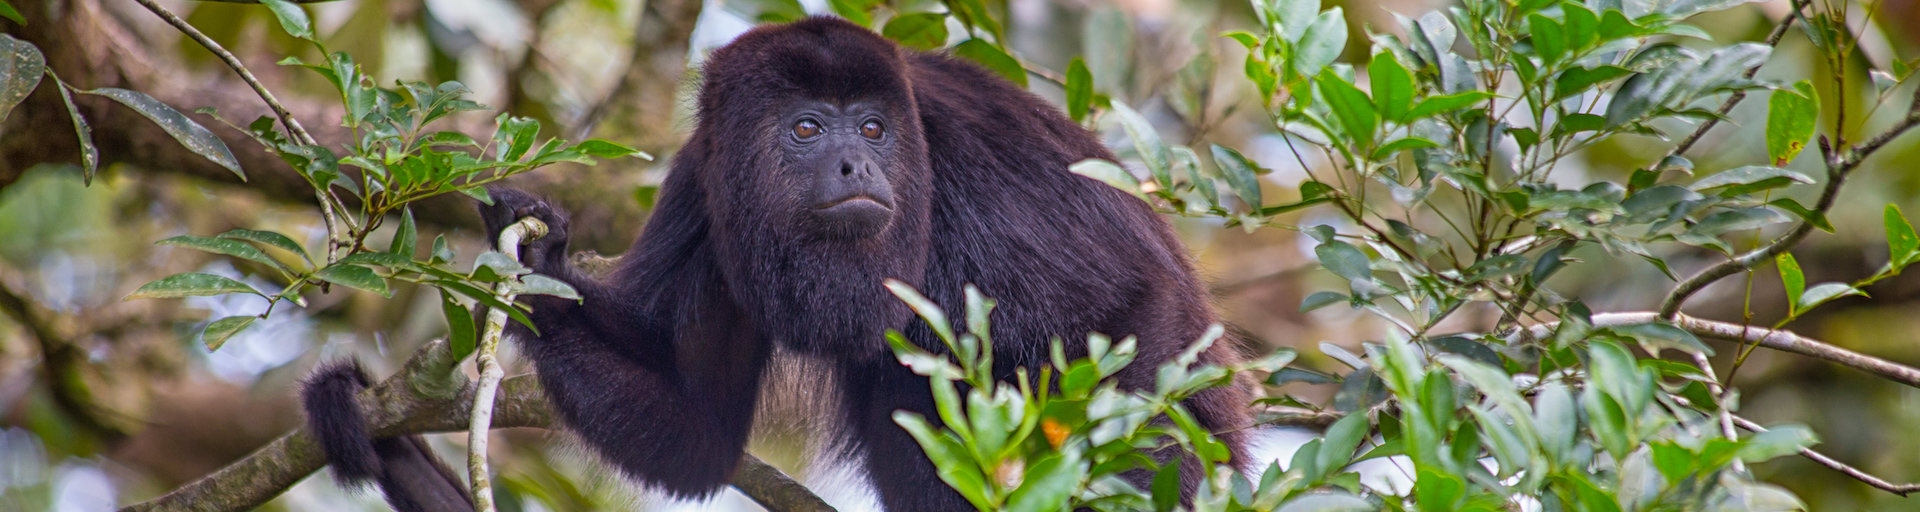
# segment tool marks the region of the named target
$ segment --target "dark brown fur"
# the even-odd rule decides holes
[[[854,454],[861,457],[886,509],[898,512],[972,509],[939,479],[918,445],[891,418],[902,409],[934,417],[927,381],[895,362],[880,334],[898,328],[917,345],[939,351],[941,342],[880,285],[887,277],[910,283],[949,311],[960,311],[963,286],[973,284],[1000,303],[992,318],[998,371],[1047,365],[1050,338],[1064,339],[1070,356],[1083,355],[1088,332],[1139,336],[1139,359],[1116,377],[1127,388],[1150,388],[1158,365],[1170,360],[1218,320],[1187,256],[1167,223],[1137,199],[1066,169],[1077,160],[1114,157],[1090,134],[1051,105],[970,63],[943,55],[908,51],[845,21],[816,17],[787,25],[760,27],[711,54],[698,104],[700,122],[675,160],[652,219],[610,280],[591,279],[567,264],[565,213],[527,194],[502,189],[483,211],[490,233],[527,214],[549,222],[553,233],[528,245],[525,256],[535,270],[570,282],[586,299],[579,303],[547,297],[529,298],[540,338],[522,337],[549,395],[571,429],[624,474],[681,497],[708,496],[727,483],[742,456],[769,356],[776,344],[835,362]],[[883,163],[897,202],[885,230],[869,238],[846,240],[813,235],[775,135],[785,128],[774,114],[794,101],[880,101],[898,143],[886,146]],[[1185,404],[1244,461],[1241,428],[1250,425],[1245,387],[1206,390]],[[1228,363],[1238,355],[1221,343],[1201,355],[1203,364]]]

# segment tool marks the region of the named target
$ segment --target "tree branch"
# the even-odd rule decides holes
[[[470,418],[474,387],[466,384],[464,375],[453,371],[455,363],[444,340],[435,340],[415,354],[399,372],[359,394],[358,401],[374,436],[385,437],[422,433],[465,431]],[[120,512],[249,510],[264,504],[327,463],[311,433],[304,426],[288,433],[244,458],[205,477],[152,500],[123,508]],[[831,511],[831,507],[804,488],[752,456],[746,454],[731,483],[754,500],[781,511]],[[493,428],[523,427],[555,428],[559,423],[533,374],[503,380],[494,405]]]
[[[1894,484],[1876,476],[1841,462],[1822,453],[1808,448],[1802,448],[1797,451],[1804,457],[1876,488],[1904,497],[1915,492],[1920,492],[1920,483],[1914,483]],[[1755,422],[1738,416],[1733,416],[1733,421],[1742,428],[1755,432],[1764,432],[1768,430]]]
[[[1708,268],[1690,277],[1676,286],[1664,300],[1659,310],[1660,318],[1675,318],[1686,300],[1707,286],[1721,279],[1762,264],[1789,250],[1810,234],[1815,227],[1813,220],[1801,220],[1786,234],[1763,246],[1740,256]],[[1813,210],[1820,217],[1831,210],[1839,191],[1849,174],[1873,154],[1890,142],[1920,124],[1920,88],[1915,88],[1907,115],[1892,128],[1842,154],[1836,150],[1828,153],[1825,158],[1828,171],[1828,180]]]
[[[1873,374],[1885,379],[1920,389],[1920,369],[1876,357],[1855,352],[1787,331],[1702,319],[1680,314],[1666,320],[1693,335],[1734,341],[1819,359]],[[1661,320],[1660,315],[1652,312],[1624,312],[1593,315],[1592,322],[1593,327],[1604,327],[1646,324]],[[1548,337],[1560,324],[1556,322],[1531,326],[1522,332],[1534,340]]]

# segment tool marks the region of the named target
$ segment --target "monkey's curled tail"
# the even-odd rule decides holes
[[[397,512],[472,511],[474,506],[461,479],[432,453],[422,438],[414,435],[375,439],[367,428],[367,421],[354,402],[357,394],[370,385],[370,379],[357,362],[349,360],[324,365],[305,382],[303,400],[309,427],[334,470],[335,479],[344,487],[358,487],[370,481],[377,482],[387,501]]]

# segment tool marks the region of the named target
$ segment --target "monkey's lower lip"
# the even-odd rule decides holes
[[[826,211],[847,208],[878,207],[891,212],[892,206],[868,196],[862,195],[856,195],[849,197],[840,199],[815,207],[816,210]]]

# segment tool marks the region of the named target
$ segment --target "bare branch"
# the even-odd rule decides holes
[[[1697,336],[1736,341],[1823,360],[1869,373],[1898,383],[1920,388],[1920,369],[1868,355],[1858,353],[1788,331],[1695,318],[1682,314],[1667,320],[1682,329]],[[1593,315],[1592,322],[1593,327],[1606,327],[1652,323],[1661,319],[1659,314],[1651,312],[1624,312]],[[1557,322],[1531,326],[1524,331],[1527,336],[1538,339],[1548,336],[1559,326]]]
[[[475,357],[479,378],[472,402],[472,412],[469,427],[468,468],[472,494],[477,512],[491,512],[495,511],[487,455],[488,433],[491,429],[492,408],[497,390],[504,376],[504,371],[497,359],[496,354],[508,317],[507,311],[490,307],[486,315],[485,329],[479,341]],[[504,229],[498,236],[497,249],[516,261],[520,260],[519,249],[522,240],[537,239],[546,234],[547,226],[537,218],[528,217],[520,220]],[[511,304],[514,300],[517,278],[497,284],[494,295],[500,302]]]
[[[1800,448],[1799,454],[1817,463],[1832,469],[1876,488],[1904,497],[1915,492],[1920,492],[1920,483],[1912,483],[1894,484],[1876,476],[1836,460],[1820,452],[1807,448]],[[1733,420],[1742,428],[1756,432],[1764,432],[1768,430],[1755,422],[1738,416],[1733,416]]]
[[[456,362],[442,339],[423,347],[399,372],[360,394],[358,401],[374,436],[385,437],[420,433],[465,431],[468,426],[475,387],[466,385],[464,375],[452,371]],[[281,437],[244,458],[205,477],[152,500],[124,508],[120,512],[250,510],[264,504],[327,463],[311,433],[304,426]],[[732,481],[734,486],[761,504],[792,504],[780,511],[810,511],[833,510],[822,500],[753,456],[747,454]],[[494,403],[493,428],[524,427],[557,428],[558,420],[533,374],[504,379]]]

